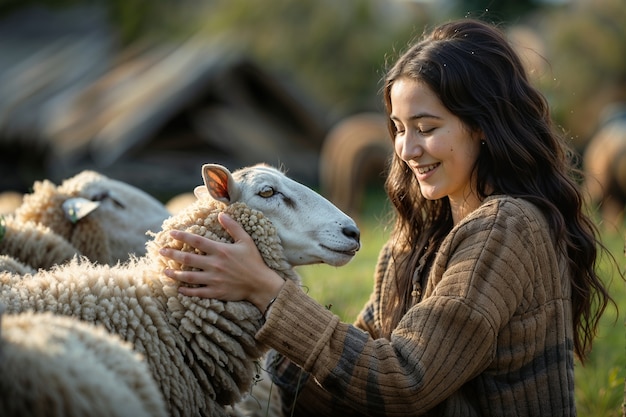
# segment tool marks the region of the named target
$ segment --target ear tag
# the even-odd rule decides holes
[[[6,232],[6,221],[4,217],[5,216],[0,216],[0,240],[1,242],[4,237]]]
[[[76,224],[80,220],[100,206],[100,202],[96,202],[80,197],[72,198],[65,200],[62,206],[65,216],[72,224]]]

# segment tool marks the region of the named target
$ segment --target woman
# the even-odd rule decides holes
[[[374,292],[353,326],[342,322],[291,282],[284,282],[263,264],[250,239],[229,217],[220,217],[236,244],[221,244],[180,232],[173,236],[203,251],[206,257],[165,250],[162,254],[202,270],[198,272],[166,271],[167,276],[202,287],[181,289],[182,294],[253,302],[267,318],[256,338],[277,352],[270,367],[287,407],[295,404],[295,415],[575,416],[574,353],[583,361],[591,346],[597,323],[610,298],[596,271],[597,234],[591,220],[585,215],[568,149],[553,129],[546,100],[529,82],[519,58],[498,29],[479,21],[465,19],[440,25],[407,50],[387,73],[382,91],[395,152],[385,187],[396,214],[394,228],[378,259]]]

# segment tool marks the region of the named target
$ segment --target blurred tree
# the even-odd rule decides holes
[[[453,0],[450,10],[454,14],[461,16],[490,19],[499,22],[515,22],[529,13],[542,6],[540,1],[536,0]]]
[[[185,22],[195,11],[202,0],[161,0],[157,1],[147,0],[0,0],[0,17],[9,15],[22,9],[39,6],[51,9],[63,9],[88,6],[102,7],[106,12],[113,27],[117,30],[120,40],[124,43],[129,43],[146,36],[157,37],[169,37],[187,33]]]
[[[603,112],[610,103],[626,101],[626,2],[622,0],[573,0],[566,6],[537,16],[539,29],[545,40],[548,60],[551,65],[550,76],[543,77],[542,88],[550,98],[555,119],[561,123],[571,136],[574,143],[579,149],[583,148],[589,138],[599,126]]]
[[[429,22],[430,14],[427,7],[416,2],[380,0],[355,0],[347,1],[325,0],[265,0],[261,2],[251,2],[247,0],[219,0],[208,2],[202,17],[203,32],[209,36],[226,33],[240,41],[246,50],[264,66],[278,71],[301,86],[319,102],[326,105],[340,115],[379,108],[379,80],[382,75],[386,55],[392,52],[394,46],[402,50],[413,34],[421,34],[425,24]]]
[[[315,99],[339,115],[378,108],[379,104],[378,90],[386,56],[396,46],[401,50],[413,34],[420,35],[425,24],[431,21],[431,11],[435,9],[429,1],[353,0],[347,1],[325,0],[266,0],[260,1],[238,0],[81,0],[0,0],[0,16],[5,16],[19,9],[35,6],[57,9],[88,5],[104,7],[113,28],[117,31],[121,42],[128,44],[143,38],[166,39],[188,36],[199,31],[202,35],[211,37],[226,36],[239,43],[244,51],[264,67],[280,73],[300,86]]]

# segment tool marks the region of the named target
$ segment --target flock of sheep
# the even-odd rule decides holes
[[[263,415],[263,410],[251,410],[243,405],[258,379],[260,361],[266,349],[253,338],[261,325],[261,313],[248,302],[226,302],[182,296],[177,290],[179,283],[164,276],[163,268],[183,268],[158,254],[159,249],[166,246],[193,251],[170,238],[169,230],[186,230],[220,241],[233,241],[216,220],[219,212],[226,211],[250,233],[267,264],[285,279],[299,280],[294,266],[323,262],[338,266],[348,262],[359,247],[359,232],[353,220],[316,192],[292,180],[273,168],[261,164],[232,172],[219,165],[207,164],[201,168],[205,184],[195,189],[196,200],[174,215],[149,195],[129,185],[87,170],[57,186],[47,181],[37,182],[18,208],[1,218],[0,232],[0,416],[208,416]]]

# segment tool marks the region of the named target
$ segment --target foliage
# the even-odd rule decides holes
[[[185,22],[193,13],[200,1],[196,0],[161,0],[157,1],[145,0],[0,0],[0,16],[7,16],[20,10],[32,7],[40,7],[52,10],[61,10],[73,8],[100,8],[105,11],[111,26],[115,28],[119,38],[123,43],[130,43],[147,36],[160,38],[178,36],[185,31]]]
[[[574,143],[578,148],[582,148],[601,122],[602,112],[610,102],[626,102],[626,62],[624,58],[626,50],[626,5],[623,0],[600,0],[594,1],[572,0],[570,5],[538,16],[540,31],[543,34],[548,52],[547,58],[551,65],[551,76],[545,78],[541,87],[550,98],[554,116],[570,133]]]
[[[212,1],[203,14],[203,32],[209,36],[226,33],[243,44],[243,49],[267,67],[282,73],[287,78],[295,81],[313,95],[318,102],[327,104],[342,114],[377,108],[379,98],[377,94],[385,57],[401,38],[400,50],[414,33],[421,34],[429,16],[420,6],[381,0],[353,0],[349,1],[323,0],[269,0],[261,2],[250,2],[246,0]]]
[[[600,111],[608,101],[626,100],[626,62],[623,58],[626,50],[626,9],[623,0],[573,0],[541,3],[534,0],[449,0],[445,2],[373,0],[265,0],[257,2],[246,0],[164,0],[156,2],[148,0],[0,0],[0,17],[20,8],[36,5],[57,8],[91,5],[99,5],[105,9],[113,26],[117,28],[122,41],[128,43],[144,37],[168,38],[185,36],[199,31],[209,38],[226,37],[239,43],[243,51],[266,68],[297,84],[338,118],[355,112],[380,109],[378,92],[386,58],[402,50],[411,39],[422,33],[425,27],[451,18],[465,16],[482,18],[508,24],[530,23],[546,43],[546,59],[550,67],[541,87],[553,105],[555,118],[572,136],[577,145],[583,144],[597,126]]]
[[[457,0],[453,2],[452,13],[463,15],[477,15],[476,17],[486,16],[497,21],[513,22],[530,12],[538,8],[538,0],[501,0],[497,1],[489,0]]]

